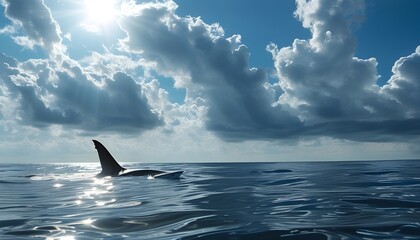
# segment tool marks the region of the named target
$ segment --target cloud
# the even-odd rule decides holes
[[[218,23],[209,24],[198,18],[177,16],[177,4],[170,0],[138,4],[134,1],[125,1],[124,14],[118,24],[127,35],[119,41],[117,54],[108,51],[104,54],[96,53],[77,62],[62,54],[61,61],[34,59],[19,63],[15,59],[2,55],[1,60],[2,95],[17,99],[9,110],[3,103],[1,117],[9,119],[13,110],[21,123],[41,128],[60,124],[65,127],[95,132],[106,131],[128,133],[141,132],[164,125],[165,133],[181,131],[192,125],[197,129],[203,127],[223,139],[230,141],[277,139],[293,142],[303,139],[332,138],[365,142],[412,141],[420,136],[419,95],[419,46],[416,52],[397,61],[393,69],[394,76],[383,86],[378,86],[377,62],[376,58],[362,59],[355,56],[356,42],[353,31],[364,19],[364,1],[347,1],[297,0],[296,18],[313,34],[309,40],[296,39],[289,47],[280,47],[272,43],[266,49],[271,52],[279,83],[269,84],[266,70],[250,67],[248,49],[242,42],[240,35],[226,36],[222,27]],[[18,8],[24,1],[7,1],[6,13],[9,18],[22,25],[28,37],[20,40],[31,40],[47,50],[61,44],[60,29],[42,1],[31,1],[32,7]],[[159,80],[161,76],[174,78],[174,88],[186,88],[186,97],[183,104],[170,103],[167,91],[161,89]]]
[[[15,43],[19,45],[32,50],[33,49],[36,42],[26,36],[15,36],[17,37],[12,37]]]
[[[387,84],[382,87],[381,92],[388,95],[399,103],[403,109],[404,113],[404,117],[411,118],[420,118],[420,50],[420,46],[418,46],[413,54],[406,57],[401,57],[394,65],[392,69],[393,75],[387,83]]]
[[[310,29],[313,35],[311,40],[302,40],[296,39],[291,47],[286,47],[279,49],[273,44],[268,48],[272,52],[279,78],[279,83],[284,92],[280,99],[280,103],[287,105],[306,122],[316,122],[328,120],[345,120],[349,118],[366,119],[370,117],[370,111],[374,106],[366,104],[365,98],[375,94],[373,87],[377,78],[376,65],[376,59],[372,58],[365,60],[354,57],[356,43],[351,33],[350,28],[353,21],[363,9],[362,1],[356,1],[353,5],[347,6],[346,1],[297,1],[296,15],[302,22],[303,26]]]
[[[125,16],[120,22],[121,27],[127,34],[127,38],[121,41],[122,49],[129,52],[140,53],[145,59],[155,62],[157,71],[163,74],[171,76],[175,79],[175,86],[187,88],[187,99],[202,99],[207,111],[205,122],[206,128],[226,139],[233,140],[252,138],[281,138],[289,134],[289,127],[298,127],[300,123],[297,117],[292,116],[278,105],[274,106],[274,93],[267,84],[266,72],[249,66],[249,53],[247,47],[241,43],[240,35],[225,38],[223,30],[218,24],[206,24],[200,18],[180,17],[175,14],[177,5],[171,1],[155,3],[150,3],[132,6],[131,15]]]
[[[108,52],[104,53],[92,52],[92,54],[78,61],[84,66],[84,71],[89,73],[96,74],[111,76],[118,71],[129,73],[134,75],[137,71],[135,70],[144,70],[154,65],[149,63],[148,63],[142,59],[131,56],[118,55]]]
[[[0,30],[0,34],[11,34],[16,32],[16,30],[13,26],[9,25],[6,26],[1,29]]]
[[[2,55],[1,77],[11,95],[15,96],[18,102],[15,110],[18,120],[25,125],[30,125],[40,128],[46,127],[54,124],[58,124],[92,133],[99,132],[118,132],[128,134],[136,133],[155,128],[163,124],[163,120],[150,106],[147,99],[143,94],[141,85],[135,82],[133,78],[123,72],[115,72],[111,79],[105,75],[94,75],[85,73],[77,63],[69,59],[65,61],[60,66],[45,60],[29,60],[20,64],[12,58]]]
[[[308,40],[296,39],[291,47],[284,47],[279,50],[275,44],[268,45],[268,50],[272,53],[279,80],[279,84],[284,92],[279,98],[278,103],[300,118],[306,126],[299,134],[309,136],[327,136],[358,141],[384,141],[401,140],[401,137],[418,137],[420,128],[420,121],[417,114],[408,114],[406,107],[414,104],[408,102],[418,100],[420,92],[411,88],[400,88],[396,86],[400,84],[409,83],[413,86],[416,79],[420,79],[419,71],[414,70],[418,65],[406,58],[400,59],[393,68],[395,74],[388,84],[395,85],[392,91],[388,85],[381,87],[376,84],[378,78],[376,69],[377,63],[376,58],[362,59],[355,56],[356,42],[351,30],[363,19],[364,1],[310,1],[298,0],[295,15],[302,22],[303,26],[312,32],[312,38]],[[404,102],[400,97],[408,93],[411,89],[410,99]],[[402,80],[399,76],[404,75],[401,70],[410,74],[411,78]],[[399,68],[407,61],[408,68],[404,69]],[[402,91],[397,95],[396,90]],[[409,58],[415,58],[412,54]]]
[[[64,37],[66,39],[69,41],[73,40],[72,39],[72,34],[69,32],[65,34]]]
[[[175,79],[175,86],[187,88],[187,99],[203,99],[203,105],[206,109],[206,114],[204,119],[206,128],[224,139],[235,141],[254,139],[296,139],[324,136],[341,139],[350,139],[356,141],[395,141],[418,137],[419,131],[418,106],[412,103],[418,102],[419,93],[416,88],[419,77],[418,62],[413,55],[399,60],[394,67],[395,76],[384,86],[377,85],[377,62],[375,58],[361,59],[355,56],[356,40],[353,35],[353,30],[360,24],[364,17],[364,1],[310,1],[298,0],[295,15],[312,34],[312,38],[307,40],[296,39],[290,47],[279,48],[273,43],[266,48],[272,53],[279,80],[278,84],[270,85],[267,81],[266,71],[249,67],[249,53],[247,47],[242,43],[239,35],[225,37],[223,29],[217,24],[206,24],[199,18],[176,16],[177,5],[172,1],[136,5],[131,1],[131,12],[120,21],[121,28],[127,33],[127,37],[121,41],[121,49],[131,53],[138,53],[146,59],[155,63],[157,71]]]
[[[50,53],[52,53],[57,50],[62,40],[60,36],[61,32],[58,24],[52,17],[49,8],[44,4],[43,0],[34,0],[30,1],[22,0],[5,0],[5,13],[7,17],[23,27],[28,37],[34,41]]]

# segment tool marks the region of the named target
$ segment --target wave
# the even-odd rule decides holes
[[[111,238],[116,239],[240,239],[420,239],[420,194],[419,161],[392,162],[324,163],[295,163],[197,164],[158,164],[159,169],[182,169],[186,170],[181,180],[150,179],[139,177],[97,179],[93,177],[98,169],[93,166],[34,164],[0,166],[0,239],[30,238],[77,239]]]

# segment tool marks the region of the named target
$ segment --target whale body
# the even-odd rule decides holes
[[[148,170],[150,169],[127,171],[129,172],[123,172],[128,169],[123,167],[119,164],[105,147],[105,146],[96,140],[92,140],[98,153],[99,158],[102,169],[100,173],[95,176],[99,178],[109,176],[113,177],[128,176],[146,176],[156,178],[175,179],[179,178],[183,171],[168,172],[157,170]]]

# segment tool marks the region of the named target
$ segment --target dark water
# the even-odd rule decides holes
[[[420,161],[380,161],[374,162],[294,163],[187,164],[148,164],[147,167],[165,170],[186,170],[181,180],[151,179],[140,177],[110,178],[98,180],[92,177],[99,171],[99,164],[76,164],[0,165],[0,239],[26,239],[30,238],[51,239],[245,239],[420,239]],[[124,164],[130,169],[146,167],[140,164]]]

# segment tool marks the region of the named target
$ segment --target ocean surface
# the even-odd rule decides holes
[[[173,180],[142,177],[128,177],[96,179],[94,175],[100,171],[100,163],[84,164],[0,164],[0,239],[192,239],[261,239],[420,239],[420,161],[400,161],[293,163],[237,163],[139,164],[127,163],[122,165],[129,169],[158,169],[170,171],[186,170],[181,179]]]

